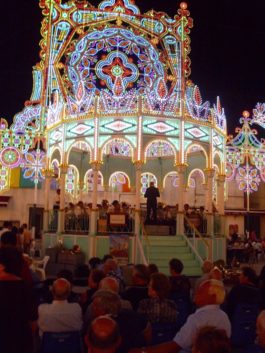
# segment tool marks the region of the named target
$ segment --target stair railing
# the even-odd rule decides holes
[[[139,212],[139,218],[140,220],[138,229],[135,229],[135,236],[136,244],[136,248],[138,248],[140,255],[141,261],[144,265],[148,266],[149,260],[149,252],[150,244],[147,233],[144,227],[144,224],[143,219],[141,216],[140,210],[135,211],[138,212]],[[142,242],[144,236],[145,243],[147,244],[147,259],[146,257],[143,246],[143,244]]]
[[[199,253],[198,249],[196,245],[196,236],[200,239],[201,239],[206,249],[206,258],[209,259],[210,251],[210,246],[198,230],[194,225],[194,224],[190,222],[190,221],[186,215],[184,215],[184,219],[186,222],[189,228],[189,229],[192,233],[192,238],[193,242],[192,243],[190,239],[185,233],[184,235],[189,245],[192,249],[195,254],[201,263],[204,261]]]

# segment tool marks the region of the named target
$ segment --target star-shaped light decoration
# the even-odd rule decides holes
[[[44,171],[45,165],[45,159],[46,153],[40,149],[36,149],[29,152],[25,154],[24,159],[22,166],[24,170],[23,176],[25,179],[29,179],[33,180],[36,185],[40,180],[44,180],[43,169]]]
[[[237,172],[236,179],[237,182],[240,190],[250,193],[258,190],[258,187],[261,180],[257,169],[249,166],[245,166],[243,167],[239,167]]]

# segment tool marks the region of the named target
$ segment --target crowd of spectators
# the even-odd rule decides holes
[[[161,273],[155,264],[148,266],[141,264],[129,265],[121,269],[109,254],[102,259],[90,258],[87,268],[87,286],[81,293],[75,292],[73,272],[67,270],[61,271],[55,280],[35,283],[28,263],[17,243],[17,235],[8,229],[1,234],[0,263],[0,353],[27,353],[38,352],[47,332],[79,332],[85,351],[91,352],[120,353],[175,353],[183,351],[197,353],[230,353],[236,348],[238,352],[246,353],[265,352],[265,303],[264,299],[265,277],[265,266],[258,277],[251,267],[243,267],[237,284],[228,291],[223,284],[222,273],[208,261],[203,264],[203,276],[198,279],[195,285],[183,273],[183,263],[178,259],[170,259],[169,264],[169,276]],[[234,332],[234,317],[240,304],[249,305],[256,308],[257,331],[258,343],[254,345],[254,337],[252,342],[236,347],[233,342]],[[173,334],[162,343],[156,346],[155,335],[158,325],[161,329],[171,327]]]

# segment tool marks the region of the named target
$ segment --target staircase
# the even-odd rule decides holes
[[[184,237],[180,236],[148,236],[148,240],[143,240],[143,244],[146,256],[149,263],[155,263],[158,267],[160,272],[164,273],[168,275],[169,273],[169,268],[168,264],[171,258],[177,258],[183,262],[184,266],[183,274],[190,276],[201,276],[201,265],[199,261],[193,253],[192,250],[187,243]]]

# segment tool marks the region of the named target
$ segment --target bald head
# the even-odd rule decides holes
[[[97,352],[115,352],[120,343],[120,338],[119,329],[117,323],[111,318],[107,316],[100,316],[93,320],[92,324],[90,326],[88,333],[88,346],[91,348],[97,348]]]
[[[99,289],[108,290],[112,292],[117,293],[119,292],[119,284],[117,280],[113,277],[106,277],[102,279],[99,284]]]
[[[222,282],[214,279],[210,279],[203,282],[201,284],[197,289],[195,293],[195,297],[194,297],[196,305],[199,307],[215,304],[215,305],[219,305],[223,303],[225,298],[225,290],[224,286]]]
[[[55,300],[65,300],[67,299],[69,295],[71,290],[71,286],[70,282],[63,278],[59,278],[53,282],[52,293],[53,291],[53,296]]]

